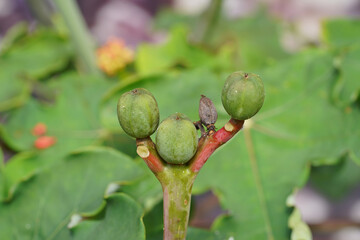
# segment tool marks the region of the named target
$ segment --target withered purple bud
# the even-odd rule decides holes
[[[199,105],[199,111],[200,121],[207,127],[212,124],[215,124],[216,121],[218,116],[217,117],[217,112],[215,107],[213,103],[210,99],[203,95],[201,95],[201,97]]]

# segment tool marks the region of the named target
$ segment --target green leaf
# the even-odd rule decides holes
[[[25,37],[16,41],[11,47],[1,54],[0,61],[16,66],[22,74],[30,78],[39,78],[44,77],[48,74],[64,67],[68,62],[71,55],[70,49],[71,51],[70,45],[67,40],[61,37],[53,30],[44,28],[37,30]]]
[[[264,106],[253,119],[246,121],[244,130],[212,156],[200,172],[194,186],[194,191],[198,191],[211,188],[218,194],[222,206],[229,211],[229,215],[219,218],[215,223],[212,229],[226,234],[227,238],[232,237],[236,239],[289,239],[288,230],[286,226],[288,218],[288,211],[285,205],[286,198],[296,186],[302,185],[311,160],[324,159],[338,157],[348,151],[358,151],[355,143],[359,144],[359,133],[356,129],[355,119],[360,120],[358,111],[354,109],[350,115],[330,104],[328,91],[333,75],[331,56],[320,51],[307,51],[290,60],[269,68],[260,75],[263,79],[265,85],[266,95]]]
[[[54,98],[54,103],[42,102],[41,99],[29,99],[24,106],[13,111],[9,116],[6,123],[0,129],[1,137],[6,144],[17,151],[29,151],[33,153],[24,159],[24,155],[17,156],[7,164],[4,169],[6,178],[6,190],[3,198],[9,200],[14,192],[18,184],[26,179],[37,171],[53,164],[70,152],[80,147],[98,143],[104,135],[104,133],[100,126],[99,111],[100,100],[103,92],[107,89],[109,84],[104,81],[93,77],[84,77],[73,74],[68,74],[58,78],[54,79],[48,83],[44,89],[44,96]],[[39,123],[44,123],[47,127],[46,135],[56,138],[56,143],[47,149],[39,150],[33,147],[37,137],[32,134],[33,127]]]
[[[355,44],[359,44],[360,20],[356,19],[349,19],[343,19],[338,19],[328,20],[324,22],[323,27],[323,34],[325,42],[329,45],[333,47],[347,47]]]
[[[1,146],[0,148],[0,199],[2,199],[2,195],[5,191],[4,187],[5,187],[3,183],[4,183],[5,179],[4,172],[4,157]]]
[[[7,30],[6,34],[2,39],[0,45],[0,52],[3,52],[10,48],[15,42],[25,37],[27,33],[28,27],[26,23],[24,22],[20,22],[12,27],[8,30]]]
[[[143,172],[132,159],[125,155],[110,149],[100,148],[90,148],[92,149],[78,152],[68,157],[60,162],[55,166],[36,175],[29,181],[22,185],[13,201],[6,203],[0,204],[0,239],[63,239],[72,239],[70,231],[66,229],[72,215],[76,213],[93,213],[101,204],[108,185],[112,182],[127,182],[132,181],[142,176]],[[143,230],[139,223],[139,207],[135,207],[131,200],[127,200],[125,206],[131,204],[129,210],[133,209],[132,214],[127,215],[125,222],[118,222],[119,225],[124,225],[130,218],[138,224],[132,227],[136,228],[138,232],[132,234],[141,234]],[[118,203],[114,202],[110,204],[110,208],[117,207]],[[98,227],[95,223],[94,227]]]
[[[20,183],[29,179],[33,176],[42,164],[36,156],[36,153],[32,152],[23,152],[14,156],[1,168],[2,178],[0,182],[0,193],[1,191],[0,200],[3,201],[7,201],[11,199],[15,191]]]
[[[301,215],[300,211],[296,208],[295,207],[289,219],[289,226],[292,230],[291,236],[291,240],[312,240],[312,236],[311,231],[308,225],[301,219]]]
[[[337,57],[339,64],[338,69],[339,67],[339,77],[334,87],[333,94],[334,100],[341,106],[348,106],[353,103],[358,99],[360,91],[360,82],[357,77],[360,73],[360,64],[358,60],[360,57],[360,44],[359,46],[355,46],[342,53],[342,55]]]
[[[360,47],[359,41],[360,33],[360,21],[357,19],[337,19],[324,22],[323,29],[324,40],[330,50],[334,52],[334,64],[337,68],[339,72],[339,76],[333,87],[333,97],[336,104],[342,107],[347,106],[355,102],[358,98],[360,90],[360,82],[357,77],[360,73],[359,67]]]
[[[137,179],[137,180],[126,185],[122,185],[119,189],[120,192],[123,192],[135,199],[142,207],[146,213],[152,210],[156,204],[162,201],[162,195],[163,197],[161,185],[160,183],[142,159],[137,159],[141,162],[140,166],[145,173],[142,178]]]
[[[296,192],[289,196],[286,202],[287,206],[293,208],[292,212],[289,218],[288,223],[289,228],[292,230],[291,235],[291,240],[312,240],[312,235],[311,231],[309,227],[302,219],[300,211],[295,205],[295,196]]]
[[[228,53],[226,51],[216,57],[211,56],[207,51],[198,46],[192,45],[187,40],[188,31],[183,26],[177,26],[172,29],[167,43],[163,45],[152,45],[146,44],[139,46],[135,63],[138,74],[145,75],[159,73],[166,71],[177,66],[190,68],[203,67],[217,68],[229,65]]]
[[[232,52],[231,60],[232,64],[232,71],[238,70],[253,71],[270,65],[280,60],[287,58],[288,54],[284,50],[280,41],[280,34],[281,24],[267,14],[265,9],[259,11],[251,17],[231,19],[224,18],[220,20],[213,34],[212,44],[215,46],[226,44],[231,44]]]
[[[314,166],[311,173],[310,180],[311,184],[319,190],[334,199],[340,199],[345,196],[346,196],[348,192],[358,185],[360,181],[360,176],[359,174],[360,170],[360,166],[352,160],[348,154],[340,158],[335,164],[318,166]]]
[[[199,16],[196,16],[184,15],[175,11],[171,9],[161,9],[156,15],[153,24],[156,29],[165,30],[170,30],[180,24],[190,28],[195,26],[196,21],[199,21]]]
[[[31,89],[31,85],[34,79],[46,77],[47,75],[63,68],[68,64],[71,55],[69,45],[67,41],[57,35],[57,33],[47,29],[39,29],[33,33],[22,37],[14,37],[13,44],[10,46],[6,46],[0,56],[0,69],[3,69],[0,73],[0,84],[3,86],[7,86],[0,89],[0,111],[8,110],[15,107],[21,106],[28,99]]]
[[[142,210],[138,204],[130,197],[124,194],[115,194],[106,198],[106,207],[105,216],[103,219],[91,221],[83,221],[73,229],[74,234],[72,239],[77,240],[92,240],[90,239],[99,240],[97,239],[105,240],[116,239],[139,240],[145,240],[145,231],[142,219]],[[57,239],[63,239],[58,237]]]
[[[4,162],[4,156],[2,150],[2,148],[0,148],[0,166],[3,166]]]
[[[0,68],[5,70],[0,71],[0,82],[1,86],[7,86],[0,88],[0,112],[2,112],[13,108],[18,107],[25,103],[28,98],[30,94],[30,90],[31,86],[30,82],[26,79],[19,77],[16,71],[19,71],[18,66],[6,62],[0,61]]]
[[[49,149],[57,153],[68,152],[76,148],[87,145],[94,142],[94,139],[98,138],[101,132],[99,132],[99,118],[97,114],[101,94],[107,87],[105,82],[101,82],[91,83],[95,78],[80,76],[76,74],[66,74],[59,78],[53,80],[49,83],[45,95],[54,98],[54,103],[42,102],[41,99],[29,99],[25,106],[14,111],[4,125],[2,131],[2,136],[5,142],[12,148],[17,151],[34,150],[33,144],[36,137],[32,135],[32,129],[38,123],[44,123],[47,127],[47,135],[57,137],[57,143]]]

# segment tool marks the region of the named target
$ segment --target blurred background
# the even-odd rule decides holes
[[[126,0],[78,0],[77,2],[91,34],[95,40],[97,46],[102,46],[110,39],[122,39],[126,46],[136,54],[138,45],[145,43],[161,44],[167,41],[171,29],[166,28],[172,20],[167,15],[175,14],[190,19],[200,16],[206,16],[209,12],[209,8],[214,5],[210,0]],[[309,224],[315,240],[360,240],[360,168],[344,160],[339,166],[333,166],[314,168],[319,174],[309,180],[304,188],[296,194],[296,205],[300,210],[304,221]],[[360,18],[360,0],[223,0],[220,14],[227,19],[244,19],[258,16],[259,11],[264,12],[277,22],[277,27],[281,28],[278,38],[282,48],[286,54],[293,54],[309,46],[318,46],[322,40],[322,24],[325,19],[346,18]],[[30,30],[42,25],[48,26],[52,24],[50,20],[56,9],[52,1],[36,0],[0,0],[0,47],[2,43],[2,39],[12,27],[21,22],[28,22]],[[196,227],[209,228],[214,220],[219,214],[224,213],[216,196],[211,191],[195,197],[195,212],[190,224]],[[340,177],[344,190],[342,195],[332,192],[331,181],[327,182],[317,181],[322,176],[330,176],[343,170]],[[206,24],[200,21],[194,34],[189,36],[190,40],[196,43],[199,38],[196,33],[206,31]],[[16,153],[2,143],[2,145],[5,156],[5,161]],[[327,194],[317,189],[320,184],[328,185]],[[157,20],[158,26],[166,26],[154,28],[154,19],[159,15],[163,16],[163,20]],[[5,122],[6,114],[0,114],[0,118]],[[360,31],[357,38],[360,42]]]

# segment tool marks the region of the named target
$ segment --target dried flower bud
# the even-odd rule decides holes
[[[199,105],[199,113],[200,119],[203,124],[208,127],[210,125],[215,124],[216,121],[218,116],[217,113],[216,109],[213,103],[210,99],[203,95],[201,95],[201,97]]]

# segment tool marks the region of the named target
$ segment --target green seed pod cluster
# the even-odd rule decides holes
[[[156,147],[159,154],[165,161],[171,164],[184,164],[190,160],[194,155],[197,149],[198,142],[196,129],[192,121],[183,114],[177,113],[172,115],[163,121],[161,123],[157,131],[156,140]]]
[[[118,102],[117,109],[118,119],[121,126],[126,133],[131,136],[137,138],[144,138],[149,136],[155,132],[159,124],[159,111],[157,103],[154,97],[148,90],[142,88],[138,88],[131,91],[124,93],[120,98]]]
[[[225,109],[230,116],[235,119],[240,120],[245,120],[250,118],[256,114],[259,111],[263,104],[265,96],[264,86],[262,80],[258,75],[250,73],[239,71],[231,74],[227,79],[225,83],[224,87],[222,91],[222,102]]]

